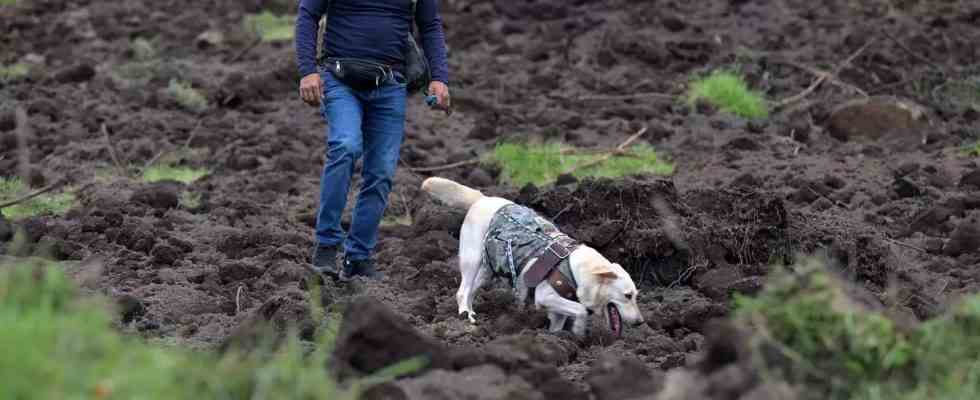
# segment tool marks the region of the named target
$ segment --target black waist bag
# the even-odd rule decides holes
[[[356,90],[371,90],[379,88],[384,84],[388,77],[392,76],[391,68],[386,65],[370,61],[356,59],[336,58],[326,58],[325,65],[335,78],[341,82]]]

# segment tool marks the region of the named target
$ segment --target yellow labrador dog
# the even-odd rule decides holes
[[[449,206],[467,211],[460,233],[459,250],[460,286],[456,295],[460,315],[465,313],[472,323],[476,322],[473,303],[476,291],[493,275],[509,277],[517,295],[533,295],[533,305],[548,312],[551,331],[563,330],[567,319],[572,318],[572,332],[579,336],[585,336],[589,314],[599,310],[606,318],[614,335],[621,335],[623,322],[636,326],[645,322],[636,302],[638,291],[630,276],[620,265],[609,261],[594,249],[576,242],[560,232],[552,224],[529,209],[504,198],[488,196],[479,191],[444,178],[432,177],[423,181],[422,190]]]

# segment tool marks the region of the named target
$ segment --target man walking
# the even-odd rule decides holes
[[[296,21],[295,42],[298,66],[301,74],[300,93],[303,100],[311,106],[319,106],[321,114],[329,126],[326,161],[321,178],[320,200],[316,223],[316,248],[313,255],[312,267],[315,272],[345,281],[356,276],[378,278],[371,254],[376,244],[378,227],[386,207],[398,161],[404,132],[405,111],[408,94],[404,73],[407,36],[413,20],[419,29],[421,46],[430,65],[432,81],[427,91],[438,99],[435,107],[448,110],[450,105],[445,43],[438,0],[301,0]],[[340,224],[342,213],[346,205],[355,163],[363,156],[362,185],[358,194],[349,233],[346,238]],[[317,25],[323,14],[327,15],[323,46],[328,68],[319,71],[317,63]],[[342,249],[344,253],[342,269],[337,267],[337,256]]]

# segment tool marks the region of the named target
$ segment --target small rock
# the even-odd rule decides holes
[[[833,207],[834,203],[826,198],[821,197],[815,201],[812,205],[813,209],[819,211],[825,211]]]
[[[570,174],[560,174],[556,179],[555,184],[560,186],[565,185],[574,184],[578,182],[578,179],[574,175]]]
[[[146,185],[135,191],[131,197],[131,201],[142,203],[157,209],[166,209],[177,208],[179,205],[179,184],[168,182],[160,182]]]
[[[215,30],[208,30],[198,35],[195,39],[195,43],[198,49],[205,49],[222,45],[224,42],[224,35],[221,31]]]
[[[749,151],[757,151],[763,149],[758,143],[751,139],[742,137],[731,140],[726,146],[736,150]]]
[[[947,256],[956,257],[960,255],[976,252],[980,247],[980,225],[975,218],[970,218],[962,221],[960,223],[953,232],[943,251]]]
[[[906,198],[918,196],[922,194],[921,189],[916,185],[910,181],[904,178],[899,178],[894,181],[893,185],[893,189],[897,195],[901,198]]]
[[[895,172],[895,176],[899,178],[912,174],[918,171],[920,167],[918,163],[912,162],[907,163],[903,164],[898,167]]]
[[[831,136],[842,141],[846,141],[863,137],[877,139],[894,132],[913,132],[925,126],[923,121],[925,114],[921,107],[910,102],[889,97],[872,97],[865,99],[859,99],[844,104],[831,112],[828,122],[828,131]]]
[[[92,79],[96,73],[95,69],[91,65],[85,64],[77,64],[79,65],[70,66],[56,72],[53,77],[56,82],[63,83],[73,83],[84,82]]]
[[[355,299],[345,310],[341,327],[336,340],[335,352],[332,359],[338,364],[362,373],[372,373],[400,361],[417,356],[425,356],[428,360],[425,369],[449,369],[452,364],[446,348],[440,343],[420,333],[406,320],[378,301],[367,296],[362,296]]]
[[[610,354],[603,354],[593,365],[591,370],[587,374],[585,378],[596,400],[629,399],[641,398],[647,395],[659,392],[663,384],[663,376],[659,373],[655,373],[647,369],[643,362],[633,357]]]
[[[496,129],[494,125],[487,123],[478,123],[469,133],[467,137],[471,139],[482,140],[488,140],[493,139],[497,137]]]
[[[116,302],[120,309],[121,318],[123,323],[128,323],[146,314],[146,309],[142,301],[132,295],[126,294],[117,298]]]
[[[980,169],[976,169],[964,175],[961,179],[959,184],[961,187],[970,185],[976,188],[980,188]]]
[[[13,227],[4,217],[2,213],[0,213],[0,242],[5,242],[9,240],[13,237],[13,231],[14,233]]]
[[[681,19],[675,16],[669,15],[662,18],[661,21],[662,25],[668,30],[672,32],[678,32],[682,31],[687,28],[687,23]]]
[[[494,185],[494,180],[487,171],[482,168],[474,168],[469,174],[467,178],[467,182],[475,187],[489,187]]]

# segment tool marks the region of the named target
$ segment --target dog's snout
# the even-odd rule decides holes
[[[639,320],[633,321],[631,325],[634,327],[638,327],[641,326],[646,323],[645,322],[644,319],[640,318]]]

